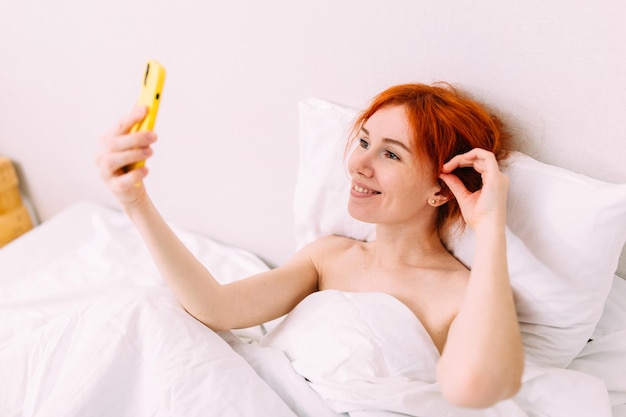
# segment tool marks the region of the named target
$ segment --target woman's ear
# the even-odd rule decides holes
[[[446,201],[443,202],[446,202],[452,199],[454,199],[454,195],[453,194],[447,185],[442,179],[438,178],[437,181],[440,187],[440,190],[434,195],[438,198],[439,198]]]
[[[446,203],[454,198],[453,194],[443,180],[437,179],[438,184],[439,186],[437,190],[431,196],[428,201],[430,205],[434,207],[438,207]]]

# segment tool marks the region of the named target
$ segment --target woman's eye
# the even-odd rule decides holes
[[[396,160],[400,160],[400,158],[394,153],[390,151],[386,151],[385,153],[388,158]]]
[[[365,149],[367,149],[369,148],[369,144],[365,139],[361,138],[360,139],[360,146]]]

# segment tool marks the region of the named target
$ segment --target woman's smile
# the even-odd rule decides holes
[[[381,194],[380,192],[369,188],[359,183],[353,182],[351,189],[351,195],[357,197],[367,197],[375,195]]]

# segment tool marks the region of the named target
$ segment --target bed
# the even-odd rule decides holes
[[[626,184],[611,184],[540,162],[517,151],[503,168],[511,178],[507,237],[510,271],[523,333],[527,362],[523,388],[517,396],[486,410],[459,409],[447,404],[433,382],[380,379],[367,373],[368,366],[355,356],[350,383],[331,365],[313,361],[319,339],[309,328],[301,329],[293,342],[301,343],[298,367],[314,368],[320,378],[307,381],[296,372],[295,359],[265,343],[275,326],[286,326],[286,317],[253,328],[214,333],[186,313],[159,276],[137,233],[123,214],[115,208],[87,201],[75,203],[0,250],[0,376],[0,416],[12,416],[293,416],[521,416],[626,416],[626,279],[618,264],[626,239]],[[295,234],[298,247],[322,235],[335,233],[363,240],[375,239],[372,227],[349,218],[344,208],[348,185],[341,161],[343,140],[356,111],[316,97],[299,103],[300,143],[301,156],[294,199]],[[270,268],[257,254],[174,224],[176,232],[195,255],[224,283],[239,279]],[[449,243],[456,256],[469,265],[473,248],[470,234],[452,236]],[[399,349],[406,339],[389,327],[390,349]],[[395,309],[392,300],[377,300],[376,307]],[[336,338],[346,329],[330,328],[325,335]]]

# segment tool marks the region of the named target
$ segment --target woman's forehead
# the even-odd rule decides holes
[[[393,106],[386,106],[379,109],[363,124],[362,128],[369,134],[392,139],[400,141],[409,146],[411,142],[411,130],[405,107],[401,105],[395,105]]]

